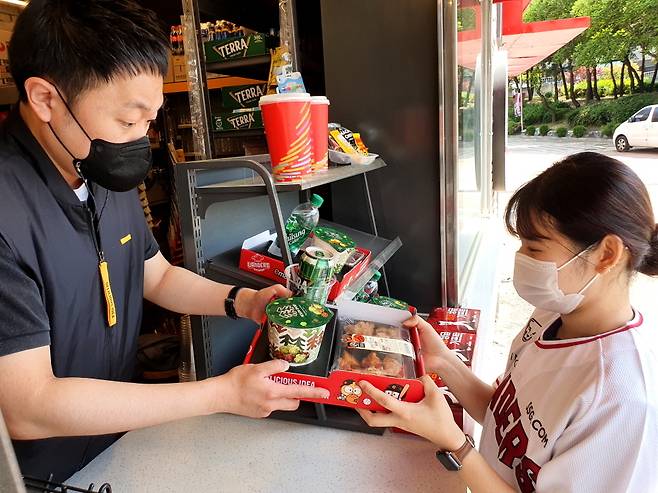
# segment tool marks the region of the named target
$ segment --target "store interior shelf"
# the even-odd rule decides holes
[[[209,77],[208,80],[208,89],[213,90],[233,86],[265,83],[265,81],[261,80],[243,77],[223,76]],[[164,83],[163,92],[167,94],[188,92],[189,89],[187,81],[181,82]]]
[[[266,188],[260,175],[256,177],[211,184],[196,187],[196,191],[199,202],[199,213],[203,218],[208,207],[213,203],[268,194]],[[298,183],[276,183],[277,192],[290,192],[307,190],[324,185],[367,173],[386,166],[385,161],[378,157],[372,164],[364,165],[330,166],[327,171],[316,173]],[[269,155],[257,155],[248,157],[266,165],[269,160]]]
[[[269,54],[257,56],[242,58],[220,62],[209,63],[205,66],[208,72],[222,72],[223,70],[242,67],[246,67],[265,64],[269,64],[271,60],[271,55]]]
[[[0,86],[0,105],[10,105],[16,103],[18,100],[18,92],[16,87],[12,85],[8,86]]]
[[[233,130],[220,132],[216,131],[213,131],[212,135],[216,137],[227,138],[225,137],[244,138],[262,136],[264,135],[264,129],[255,129]]]
[[[240,248],[235,248],[214,257],[207,262],[206,269],[206,276],[218,282],[228,282],[241,283],[248,287],[259,289],[273,285],[273,281],[249,272],[244,271],[239,268]],[[402,245],[400,239],[389,240],[341,225],[327,221],[321,220],[319,225],[333,227],[345,233],[353,239],[359,247],[364,248],[371,251],[371,263],[383,265]]]

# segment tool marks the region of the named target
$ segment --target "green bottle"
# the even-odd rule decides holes
[[[311,234],[319,222],[319,209],[325,200],[317,194],[313,194],[310,201],[297,206],[292,212],[285,225],[285,229],[290,251],[293,256],[297,254],[307,239]]]

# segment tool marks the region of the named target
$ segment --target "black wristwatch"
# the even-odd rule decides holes
[[[244,288],[238,286],[234,286],[229,292],[229,293],[225,300],[225,310],[226,316],[232,319],[236,320],[240,317],[237,314],[235,307],[235,302],[239,291]]]
[[[469,434],[465,434],[466,439],[463,445],[456,451],[436,451],[436,459],[449,471],[458,471],[462,469],[463,465],[463,461],[470,451],[476,447],[473,439]]]

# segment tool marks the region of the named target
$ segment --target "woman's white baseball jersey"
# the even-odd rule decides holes
[[[480,451],[491,466],[508,482],[522,492],[555,493],[587,493],[658,492],[658,326],[636,312],[633,320],[616,330],[590,337],[566,340],[543,339],[545,331],[553,332],[560,322],[559,315],[537,310],[512,344],[506,371],[496,382],[497,387],[486,413]]]

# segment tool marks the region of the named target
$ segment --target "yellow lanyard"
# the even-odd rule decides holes
[[[104,297],[105,299],[107,323],[110,328],[117,324],[117,316],[115,303],[110,280],[109,269],[109,265],[105,259],[97,222],[91,210],[87,208],[89,215],[89,221],[92,232],[92,237],[99,261],[99,269]],[[94,209],[95,211],[95,202]]]

